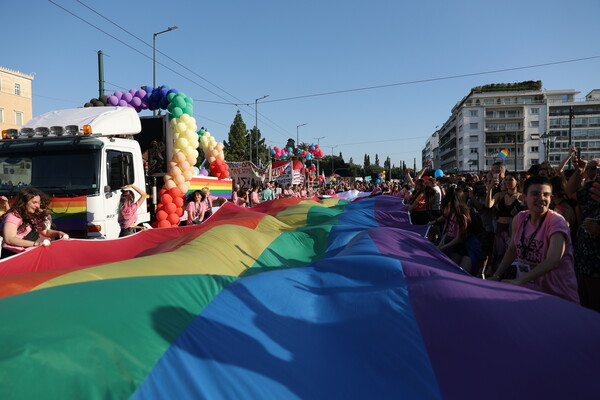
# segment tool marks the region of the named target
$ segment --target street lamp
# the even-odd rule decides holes
[[[548,161],[550,144],[553,143],[556,139],[556,135],[552,133],[548,134],[545,131],[541,136],[542,142],[544,146],[544,152],[545,156],[544,161]]]
[[[270,95],[265,95],[257,99],[255,99],[255,118],[256,138],[256,165],[258,166],[259,161],[258,148],[258,117],[257,119],[258,111],[258,101],[268,97]]]
[[[335,145],[333,146],[326,146],[331,148],[331,155],[332,169],[332,173],[333,175],[334,167],[334,162],[333,153],[333,149],[339,146],[340,145]]]
[[[320,174],[319,164],[320,158],[317,158],[317,176],[321,175]],[[320,145],[320,139],[326,138],[324,137],[316,137],[312,139],[316,139],[318,143],[317,144],[319,147]]]
[[[299,127],[301,127],[307,125],[307,123],[302,123],[304,124],[297,125],[297,134],[296,147],[298,150],[299,146]]]
[[[174,30],[179,28],[176,26],[172,26],[174,27],[168,27],[166,30],[156,33],[153,34],[153,88],[156,88],[156,37],[161,34]],[[153,111],[153,115],[156,115],[156,111]]]

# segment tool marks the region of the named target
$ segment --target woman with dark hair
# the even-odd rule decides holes
[[[423,179],[418,179],[415,183],[415,189],[407,208],[411,211],[411,223],[417,225],[426,225],[431,219],[431,206],[436,193],[434,189],[427,185]]]
[[[48,207],[50,200],[48,196],[39,190],[31,187],[23,189],[18,193],[12,206],[8,212],[4,215],[3,235],[4,239],[2,244],[1,259],[27,251],[34,247],[40,246],[48,238],[69,238],[65,232],[50,229],[50,214]]]
[[[518,189],[518,175],[515,173],[507,173],[503,181],[502,190],[494,195],[492,193],[495,186],[493,180],[488,186],[486,196],[486,207],[489,208],[495,207],[496,211],[496,224],[494,242],[490,264],[492,273],[496,270],[501,261],[508,247],[511,235],[511,224],[513,219],[521,210],[522,195]]]
[[[122,190],[118,210],[118,222],[121,229],[119,237],[124,237],[133,234],[139,229],[144,229],[137,226],[137,210],[142,205],[146,198],[146,193],[134,185],[128,185],[121,188]],[[134,192],[129,189],[134,189],[140,196],[136,203]]]
[[[446,254],[457,264],[466,271],[474,275],[478,275],[480,271],[482,258],[481,253],[480,244],[478,240],[470,231],[471,218],[469,208],[466,203],[464,193],[461,189],[451,186],[447,190],[445,195],[441,203],[441,216],[436,219],[429,222],[430,226],[436,223],[444,222],[443,233],[438,248]]]
[[[551,209],[552,209],[564,217],[569,226],[571,234],[571,239],[574,241],[577,230],[577,218],[574,206],[568,199],[565,192],[566,182],[562,175],[557,175],[549,179],[552,183],[553,195],[551,205]]]
[[[187,225],[193,225],[200,224],[204,220],[207,209],[206,201],[206,196],[204,192],[200,190],[196,190],[191,194],[191,198],[186,208],[187,214]]]

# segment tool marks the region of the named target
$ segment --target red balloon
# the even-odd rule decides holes
[[[164,208],[164,204],[163,203],[159,203],[157,206],[157,211],[159,211],[163,209]]]
[[[163,221],[159,221],[157,226],[159,227],[157,228],[167,228],[171,227],[171,222],[170,224],[168,220],[161,220]]]
[[[173,202],[178,208],[183,206],[184,201],[183,197],[178,197],[173,199]]]
[[[164,206],[164,211],[169,215],[176,212],[177,206],[173,203],[169,203]]]
[[[161,210],[156,213],[156,218],[159,222],[167,219],[168,215],[169,214],[164,211],[165,210]]]
[[[170,194],[166,193],[161,196],[161,203],[166,204],[172,203],[173,199],[173,198]]]
[[[160,197],[164,194],[168,192],[168,191],[166,188],[162,188],[159,192],[159,197]]]
[[[172,213],[168,215],[167,220],[171,225],[175,225],[179,223],[179,217],[176,213]]]
[[[173,199],[183,196],[183,194],[181,190],[177,187],[174,187],[169,190],[169,193]]]
[[[176,209],[176,213],[179,217],[183,216],[183,208],[179,207]]]

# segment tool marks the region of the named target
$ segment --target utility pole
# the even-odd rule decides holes
[[[103,59],[103,54],[102,50],[97,51],[98,57],[98,62],[99,82],[99,98],[104,95],[104,80]]]
[[[263,99],[269,96],[268,94],[257,99],[255,99],[255,119],[256,139],[256,165],[258,166],[259,161],[258,146],[258,119],[257,117],[258,113],[258,101]]]
[[[574,111],[573,106],[569,107],[569,121],[568,140],[568,149],[570,149],[572,145],[572,122],[574,115]],[[571,169],[572,163],[571,158],[569,158],[569,169]]]
[[[320,168],[319,170],[320,165],[319,164],[320,158],[317,158],[317,177],[320,176]],[[317,144],[319,147],[320,145],[320,139],[326,138],[324,136],[322,137],[317,137],[312,139],[316,139],[318,143]]]

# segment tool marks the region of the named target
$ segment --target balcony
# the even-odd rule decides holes
[[[487,132],[516,132],[514,131],[523,132],[525,127],[521,124],[486,124],[484,131]]]
[[[485,144],[494,146],[498,145],[499,146],[505,146],[510,145],[514,146],[515,142],[515,135],[486,135]],[[523,144],[523,139],[522,135],[517,135],[517,144]]]
[[[510,112],[506,111],[486,111],[485,116],[485,120],[521,120],[524,118],[524,114],[520,111],[511,110]]]

